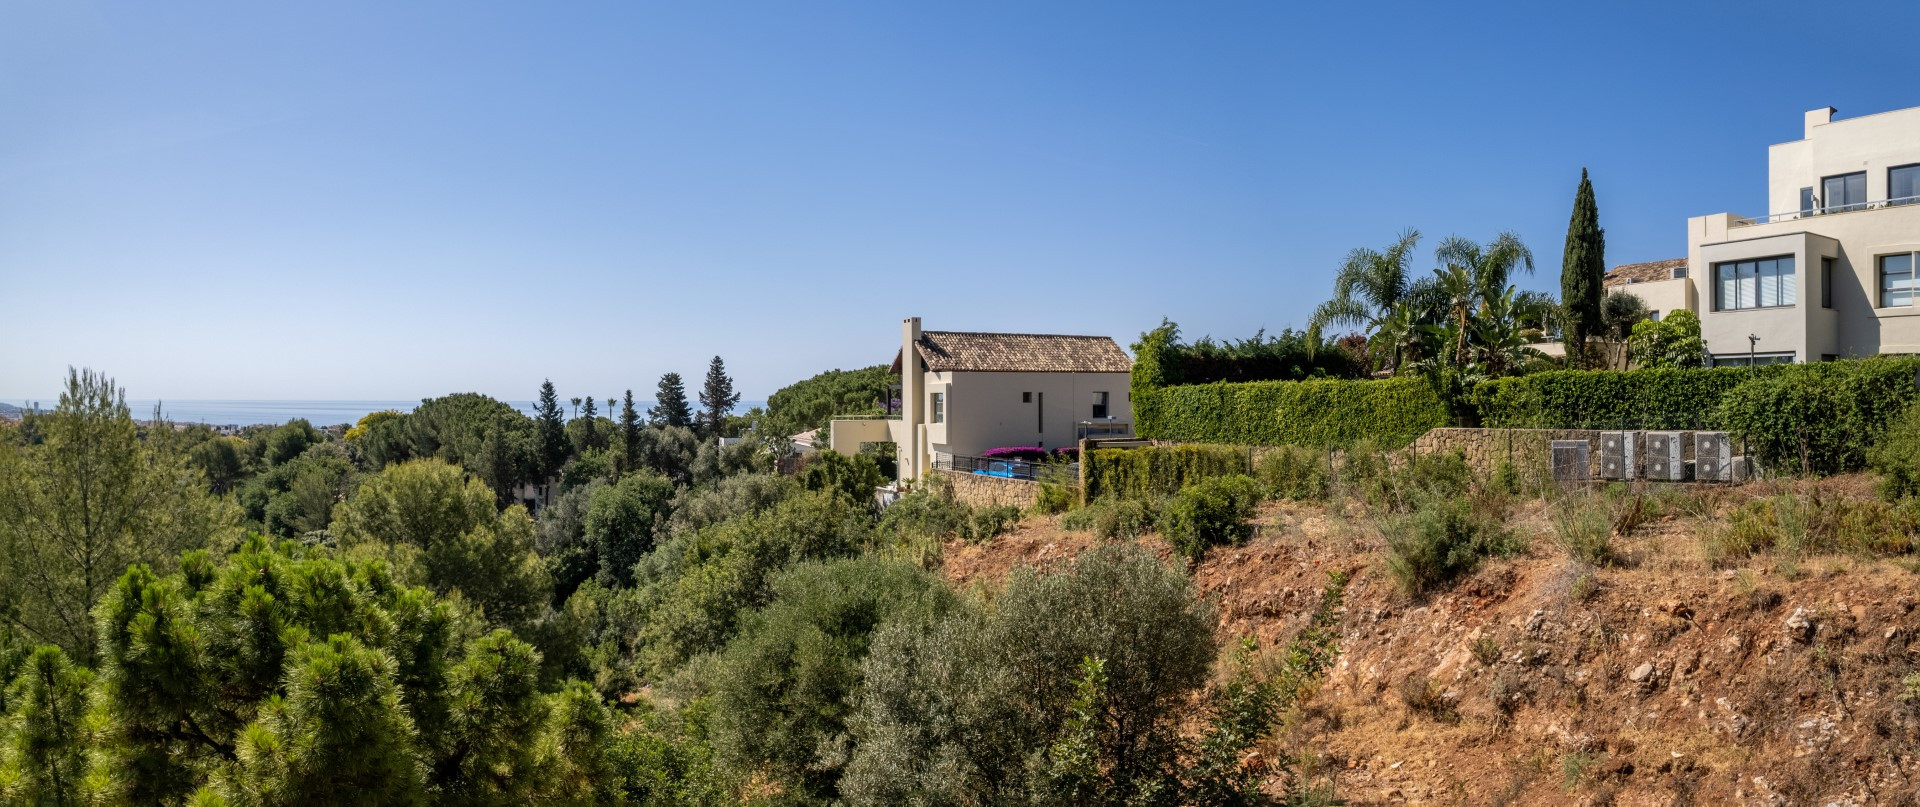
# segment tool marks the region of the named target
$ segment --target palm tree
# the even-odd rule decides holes
[[[1309,349],[1317,349],[1325,326],[1358,326],[1370,333],[1375,332],[1393,315],[1393,309],[1406,300],[1416,284],[1409,269],[1409,261],[1420,237],[1419,231],[1408,229],[1385,252],[1364,248],[1356,248],[1350,252],[1336,274],[1333,298],[1317,308],[1308,323]],[[1397,367],[1400,361],[1399,346],[1397,341],[1389,357],[1388,370]]]
[[[1457,236],[1447,238],[1436,250],[1436,258],[1442,267],[1435,270],[1434,283],[1444,300],[1440,319],[1453,340],[1451,362],[1455,367],[1463,367],[1472,360],[1469,342],[1472,337],[1474,320],[1484,311],[1499,305],[1502,319],[1510,316],[1511,306],[1499,304],[1513,291],[1508,281],[1516,269],[1531,274],[1534,269],[1533,255],[1515,234],[1509,231],[1501,233],[1485,246]]]

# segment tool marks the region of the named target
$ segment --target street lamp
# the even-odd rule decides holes
[[[1760,338],[1754,334],[1749,334],[1750,351],[1749,364],[1750,373],[1757,372],[1757,367],[1755,363],[1755,347]]]

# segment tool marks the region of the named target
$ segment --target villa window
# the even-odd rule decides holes
[[[1914,296],[1914,253],[1883,255],[1879,259],[1880,291],[1880,307],[1884,308],[1913,306]]]
[[[1688,271],[1687,264],[1683,262],[1673,268],[1671,274],[1671,279],[1686,279]]]
[[[1827,177],[1822,180],[1825,209],[1829,212],[1841,212],[1864,209],[1866,201],[1866,172],[1857,172],[1849,174]]]
[[[1889,170],[1889,186],[1888,199],[1890,205],[1899,205],[1920,203],[1920,164],[1895,167]]]
[[[1103,419],[1108,417],[1108,393],[1104,391],[1096,391],[1092,393],[1092,419]]]
[[[1033,394],[1031,391],[1022,392],[1022,403],[1031,403]]]
[[[1814,187],[1804,187],[1800,189],[1800,200],[1799,211],[1801,216],[1809,216],[1814,214],[1817,206],[1815,200],[1814,191]]]
[[[945,393],[941,392],[936,392],[931,394],[931,403],[930,410],[932,423],[943,423],[945,412]]]
[[[1761,259],[1725,262],[1715,265],[1715,310],[1723,311],[1793,306],[1796,301],[1796,276],[1793,256],[1788,255]]]
[[[1834,258],[1828,257],[1821,257],[1821,275],[1820,279],[1821,303],[1823,308],[1833,308],[1832,295],[1833,278],[1836,262]]]

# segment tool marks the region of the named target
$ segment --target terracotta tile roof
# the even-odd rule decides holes
[[[1611,287],[1636,283],[1652,282],[1673,279],[1674,269],[1684,269],[1688,266],[1686,257],[1666,260],[1616,266],[1605,274],[1602,286]]]
[[[923,331],[915,350],[931,371],[1124,373],[1131,371],[1132,359],[1109,337],[1090,336]],[[900,358],[896,356],[892,371],[900,372]]]

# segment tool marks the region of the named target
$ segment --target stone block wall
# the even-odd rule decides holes
[[[1511,462],[1520,478],[1546,478],[1549,474],[1552,442],[1556,440],[1583,440],[1589,443],[1589,476],[1598,477],[1600,431],[1575,429],[1490,429],[1449,427],[1434,429],[1416,440],[1409,450],[1421,455],[1460,452],[1470,466],[1480,473],[1491,474],[1504,462]]]
[[[1031,480],[1013,479],[956,471],[937,469],[933,471],[950,483],[956,499],[975,507],[1013,506],[1025,511],[1033,506],[1039,493],[1039,483]]]

